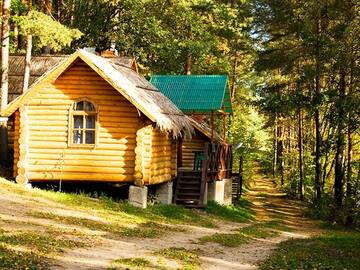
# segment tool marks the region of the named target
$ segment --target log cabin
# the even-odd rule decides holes
[[[14,119],[11,132],[13,144],[13,173],[17,182],[23,184],[41,181],[94,181],[131,184],[140,187],[169,182],[177,175],[177,142],[179,138],[190,138],[193,131],[192,122],[169,99],[143,77],[136,72],[133,65],[126,65],[115,58],[105,58],[83,50],[77,50],[74,54],[53,60],[54,66],[34,80],[28,91],[13,99],[0,115]]]
[[[227,191],[224,198],[224,185],[227,189],[231,189],[231,183],[229,183],[232,173],[232,146],[226,141],[227,128],[229,117],[232,113],[232,107],[227,75],[155,75],[151,77],[150,81],[179,108],[188,116],[196,132],[189,141],[180,141],[178,145],[178,172],[177,183],[174,200],[179,203],[196,206],[201,206],[206,203],[206,198],[205,193],[207,193],[210,200],[215,200],[221,203],[231,203],[231,191]],[[192,189],[188,179],[195,181],[198,178],[206,178],[201,180],[202,184],[200,190]],[[222,130],[222,137],[215,129],[214,122],[221,123]],[[221,186],[220,199],[217,199],[218,196],[215,191],[218,190],[218,186]]]
[[[21,55],[11,55],[9,58],[9,74],[8,79],[9,83],[8,96],[8,102],[12,101],[23,93],[23,81],[25,66],[25,56]],[[69,57],[69,55],[39,55],[31,57],[29,85],[32,85],[36,80],[55,66]],[[7,119],[8,138],[7,153],[6,161],[8,166],[12,166],[14,151],[14,133],[15,129],[14,125],[15,117],[15,113]],[[135,59],[131,57],[116,57],[108,51],[105,51],[100,54],[106,57],[109,61],[113,61],[122,66],[133,70],[138,73],[137,63]]]

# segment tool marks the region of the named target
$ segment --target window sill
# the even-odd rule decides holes
[[[72,148],[85,149],[94,149],[98,146],[95,144],[68,144],[68,148]]]

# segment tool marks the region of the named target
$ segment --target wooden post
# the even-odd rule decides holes
[[[214,135],[214,114],[212,109],[211,114],[211,141],[213,141]]]
[[[183,166],[182,161],[183,157],[182,156],[182,151],[183,139],[181,138],[179,138],[177,144],[177,169],[181,168]]]
[[[223,114],[223,138],[226,142],[226,135],[227,133],[226,134],[227,128],[226,130],[227,115],[225,114]]]
[[[202,167],[201,183],[200,188],[200,206],[203,206],[204,199],[206,188],[207,181],[208,175],[208,169],[209,159],[208,155],[209,143],[205,143],[204,150],[204,157]]]
[[[8,119],[4,117],[1,117],[0,120],[0,140],[1,138],[0,145],[0,151],[1,165],[6,166],[10,165],[9,164],[8,155],[8,138],[7,121]]]

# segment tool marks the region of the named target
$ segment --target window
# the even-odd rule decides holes
[[[82,145],[95,145],[96,128],[97,112],[95,107],[90,101],[82,100],[75,103],[72,108],[70,115],[71,122],[70,139],[71,144]]]

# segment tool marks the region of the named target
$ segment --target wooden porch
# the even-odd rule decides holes
[[[200,208],[205,206],[204,205],[207,188],[207,183],[214,181],[220,181],[226,178],[230,178],[232,174],[232,146],[227,144],[223,144],[212,142],[207,142],[204,146],[203,152],[194,154],[193,168],[191,169],[180,166],[178,168],[176,186],[174,199],[174,203],[190,207]]]

